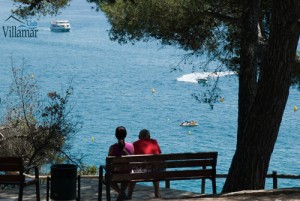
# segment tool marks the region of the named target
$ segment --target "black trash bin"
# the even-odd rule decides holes
[[[51,166],[51,189],[50,198],[54,200],[76,200],[76,191],[77,171],[77,166],[72,164],[57,164]]]

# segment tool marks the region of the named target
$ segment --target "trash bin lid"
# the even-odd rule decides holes
[[[77,166],[73,164],[55,164],[51,166],[51,169],[75,169],[73,168],[77,169]]]

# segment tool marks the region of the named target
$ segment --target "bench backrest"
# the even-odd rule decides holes
[[[106,158],[106,175],[110,181],[122,181],[126,180],[131,181],[142,181],[146,180],[150,181],[155,180],[174,180],[202,178],[214,178],[216,174],[217,152],[203,152],[201,153],[178,153],[170,154],[148,155],[129,155],[125,156],[117,157],[110,156]],[[153,170],[148,172],[141,172],[135,170],[148,169]]]
[[[0,184],[18,184],[24,181],[25,178],[24,177],[23,173],[24,169],[23,162],[22,158],[16,157],[0,157]]]

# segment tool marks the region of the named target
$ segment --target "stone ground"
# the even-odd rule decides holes
[[[153,186],[136,185],[132,200],[133,201],[147,200],[154,201],[160,201],[164,200],[175,201],[238,201],[294,201],[300,201],[300,188],[284,189],[272,190],[264,191],[266,190],[254,191],[243,191],[227,194],[213,196],[211,195],[203,195],[190,192],[171,189],[161,188],[161,198],[154,198]],[[98,196],[98,179],[94,178],[81,178],[81,201],[97,200]],[[0,201],[13,201],[17,200],[18,188],[8,189],[0,190]],[[34,186],[29,186],[24,189],[24,194],[23,201],[35,201],[35,190]],[[44,201],[46,200],[46,183],[41,184],[41,200]],[[116,200],[116,195],[112,190],[112,201]],[[106,200],[105,189],[103,191],[103,200]]]

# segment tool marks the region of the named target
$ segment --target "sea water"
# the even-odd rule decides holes
[[[210,77],[211,71],[217,64],[213,64],[208,67],[208,72],[203,72],[181,62],[185,52],[175,47],[166,46],[162,47],[155,39],[151,42],[121,45],[110,40],[108,34],[110,27],[104,14],[90,9],[92,5],[80,0],[73,0],[70,6],[62,10],[62,14],[56,17],[44,17],[30,19],[37,30],[36,37],[9,37],[4,35],[2,27],[0,31],[0,97],[3,103],[8,93],[12,75],[11,70],[11,60],[17,66],[22,67],[23,58],[27,66],[26,72],[33,73],[44,96],[49,91],[61,92],[68,87],[71,79],[74,92],[71,101],[74,105],[72,116],[82,124],[75,137],[71,142],[73,154],[85,155],[83,160],[86,164],[98,166],[105,163],[105,159],[110,145],[116,142],[114,135],[115,128],[120,125],[126,126],[128,133],[127,141],[132,142],[137,139],[139,130],[146,128],[150,130],[152,137],[158,140],[163,153],[219,151],[217,174],[227,174],[235,150],[237,123],[237,102],[238,80],[237,75],[225,71],[220,73],[219,85],[224,101],[215,104],[213,111],[208,104],[198,102],[191,94],[205,92],[205,87],[196,80]],[[300,98],[298,89],[291,88],[278,139],[271,160],[269,172],[276,171],[280,174],[300,174],[299,149],[300,151],[299,127],[300,113],[292,111],[294,106],[300,106]],[[0,26],[19,26],[20,22],[10,18],[12,5],[9,1],[0,1]],[[70,32],[64,33],[51,32],[49,27],[51,21],[57,19],[66,19],[70,21],[72,27]],[[196,180],[171,182],[171,188],[200,192],[200,182]],[[283,180],[279,179],[279,187],[299,186],[299,180]],[[185,120],[197,120],[200,126],[192,127],[180,127],[179,123]],[[218,192],[220,192],[224,183],[223,179],[217,179]],[[194,60],[200,67],[205,58]],[[172,67],[181,67],[182,70],[172,71]],[[0,104],[0,111],[2,117],[4,104]],[[269,180],[266,188],[272,188]],[[213,75],[208,81],[213,81]]]

